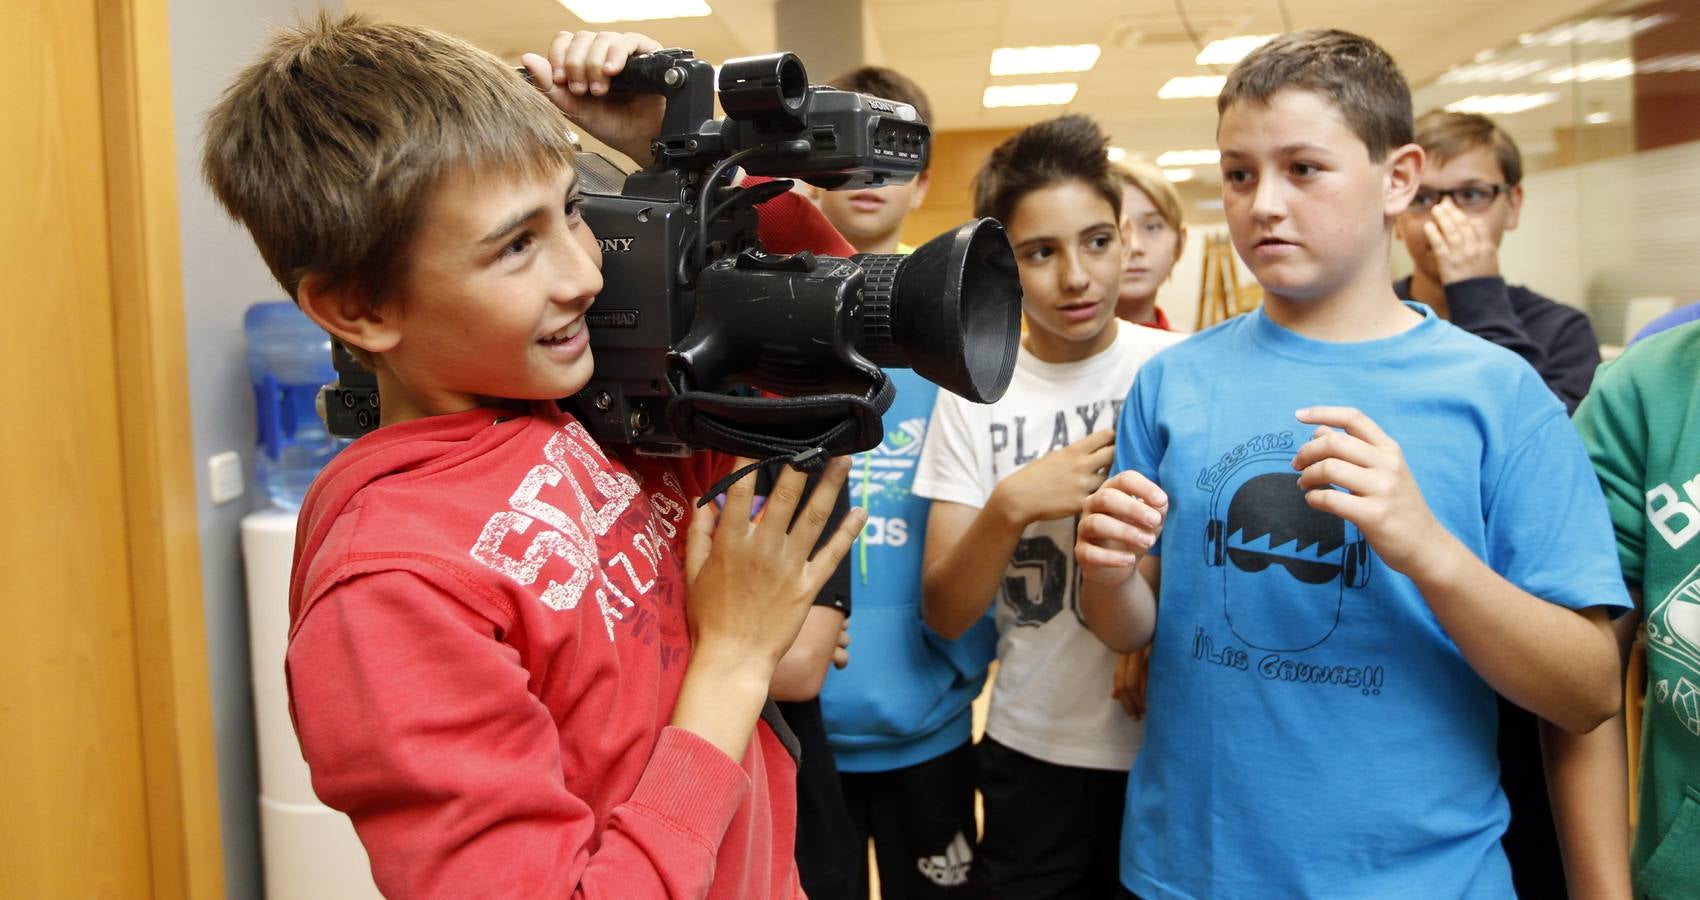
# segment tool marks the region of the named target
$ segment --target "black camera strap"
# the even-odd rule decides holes
[[[712,498],[756,466],[788,462],[804,472],[819,472],[830,458],[877,447],[884,433],[881,418],[896,395],[891,380],[882,378],[865,395],[831,394],[793,397],[743,396],[711,392],[685,391],[676,396],[667,407],[667,420],[675,435],[690,446],[703,447],[761,460],[732,474],[708,491],[704,499]]]

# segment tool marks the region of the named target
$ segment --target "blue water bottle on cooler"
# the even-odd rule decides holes
[[[327,462],[350,441],[329,436],[314,404],[321,386],[338,380],[331,360],[330,337],[302,313],[292,301],[272,301],[251,305],[244,317],[248,366],[255,394],[258,431],[254,479],[271,504],[291,509],[298,509],[312,481]]]

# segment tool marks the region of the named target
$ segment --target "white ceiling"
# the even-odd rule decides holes
[[[1391,51],[1415,86],[1429,83],[1453,66],[1469,63],[1480,52],[1516,46],[1518,35],[1540,31],[1600,6],[1598,0],[1129,0],[1042,3],[1037,0],[863,0],[869,61],[891,66],[915,78],[931,96],[938,131],[1020,126],[1062,112],[1058,106],[987,110],[979,103],[985,85],[1078,80],[1081,89],[1067,111],[1091,114],[1111,133],[1115,144],[1148,159],[1170,150],[1214,146],[1214,100],[1158,100],[1156,91],[1170,76],[1226,71],[1195,65],[1196,48],[1177,11],[1182,6],[1199,40],[1312,26],[1340,27],[1370,36]],[[582,27],[618,27],[648,32],[666,46],[684,46],[710,61],[783,49],[775,45],[774,0],[708,0],[712,16],[606,26],[584,26],[554,0],[346,0],[344,8],[455,33],[507,59],[544,47],[557,30]],[[994,77],[987,74],[991,51],[999,46],[1100,43],[1104,52],[1094,70],[1073,76],[1054,75]],[[1482,84],[1477,93],[1525,89]]]

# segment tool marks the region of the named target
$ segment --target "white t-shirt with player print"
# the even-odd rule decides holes
[[[1116,656],[1087,629],[1079,612],[1079,580],[1073,555],[1078,516],[1034,523],[1025,529],[995,598],[999,661],[986,732],[1000,744],[1052,764],[1108,770],[1128,770],[1139,745],[1142,727],[1109,695]],[[1184,336],[1117,321],[1118,336],[1108,349],[1077,363],[1047,363],[1021,349],[1009,389],[996,404],[980,405],[940,391],[914,482],[914,494],[982,509],[997,483],[1028,463],[1099,430],[1113,429],[1139,366]]]

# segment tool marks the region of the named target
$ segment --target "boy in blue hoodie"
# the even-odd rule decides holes
[[[884,899],[960,895],[966,890],[976,831],[974,812],[975,769],[970,736],[971,703],[983,686],[996,643],[995,623],[988,617],[955,641],[945,640],[925,626],[920,616],[922,551],[930,502],[910,490],[938,388],[909,369],[888,370],[898,393],[884,420],[887,432],[879,447],[854,457],[849,502],[867,510],[870,517],[851,555],[853,609],[848,628],[856,654],[850,666],[829,673],[819,697],[845,800],[861,844],[872,838]],[[925,194],[925,173],[907,185],[821,196],[820,209],[860,252],[908,252],[896,239],[904,219]],[[930,105],[918,84],[891,69],[866,65],[831,79],[832,86],[912,104],[925,121],[931,121]],[[856,896],[868,896],[868,872],[862,866]]]

